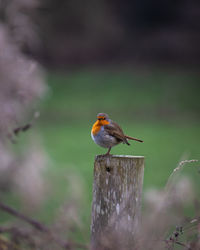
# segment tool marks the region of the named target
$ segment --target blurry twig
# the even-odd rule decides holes
[[[181,242],[176,240],[171,239],[169,240],[165,240],[163,241],[167,244],[167,248],[170,249],[174,249],[172,248],[174,245],[175,244],[185,247],[183,248],[187,250],[192,250],[190,247],[185,244]]]
[[[45,233],[49,235],[52,240],[56,242],[59,246],[65,249],[70,249],[68,250],[75,248],[88,249],[88,247],[86,245],[73,242],[67,242],[61,239],[56,235],[45,225],[40,222],[28,217],[28,216],[25,215],[6,205],[4,203],[0,202],[0,209],[26,222],[39,231]],[[19,234],[19,230],[16,230],[16,228],[0,228],[0,233],[7,232],[18,232]]]
[[[14,216],[19,218],[24,221],[30,224],[36,229],[43,232],[49,232],[49,229],[44,225],[37,221],[26,216],[12,208],[6,205],[1,202],[0,203],[0,209]]]
[[[180,242],[179,237],[185,233],[183,232],[187,232],[191,230],[196,230],[198,226],[199,221],[200,223],[200,218],[195,218],[191,220],[186,224],[184,226],[176,227],[176,229],[171,235],[168,239],[164,240],[164,241],[169,249],[173,249],[174,244],[177,244],[182,246],[186,249],[188,250],[192,250],[192,248],[188,245],[186,243]]]
[[[175,244],[182,246],[186,249],[188,250],[192,250],[191,249],[189,246],[182,242],[180,242],[179,238],[183,233],[183,228],[182,226],[180,227],[176,227],[176,229],[171,235],[169,238],[169,239],[163,241],[168,245],[166,246],[170,249],[173,249]]]
[[[13,129],[14,136],[15,134],[16,136],[21,132],[25,132],[30,129],[33,125],[33,124],[35,121],[40,115],[39,111],[36,111],[34,114],[32,119],[31,120],[31,121],[26,124],[22,126],[19,126]]]
[[[196,162],[198,162],[198,160],[194,159],[190,160],[186,160],[180,161],[178,165],[173,171],[169,177],[165,188],[165,189],[167,192],[171,191],[169,190],[173,188],[173,183],[175,180],[171,177],[174,177],[174,174],[178,171],[182,170],[185,164]]]

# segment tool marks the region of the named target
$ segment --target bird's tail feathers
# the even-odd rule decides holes
[[[137,142],[142,142],[144,141],[136,138],[135,138],[125,135],[126,138],[132,140],[139,141]]]

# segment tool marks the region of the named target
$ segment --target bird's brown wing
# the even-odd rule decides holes
[[[127,140],[123,132],[123,131],[120,126],[116,123],[112,121],[110,124],[104,125],[104,128],[107,133],[112,136],[113,136],[118,140],[123,142],[129,145],[130,145]]]

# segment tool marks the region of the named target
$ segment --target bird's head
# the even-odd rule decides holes
[[[100,123],[103,125],[109,124],[109,116],[106,114],[104,113],[100,113],[97,115],[97,119],[99,122]]]

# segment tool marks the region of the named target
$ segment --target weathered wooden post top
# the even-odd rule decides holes
[[[91,234],[91,250],[97,250],[118,249],[129,250],[134,249],[134,237],[140,222],[141,202],[143,180],[144,168],[144,156],[114,155],[99,155],[95,157],[94,170],[93,195],[92,211]]]

